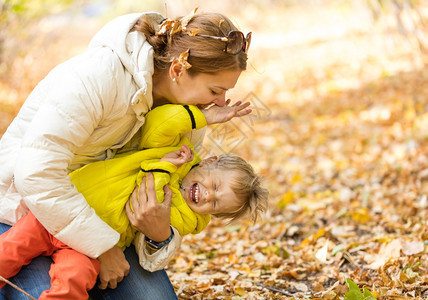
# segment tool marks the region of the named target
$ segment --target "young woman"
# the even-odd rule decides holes
[[[145,120],[144,116],[151,108],[168,103],[192,104],[208,110],[218,123],[249,114],[248,103],[234,105],[232,113],[224,114],[218,113],[218,108],[231,102],[225,99],[225,92],[234,87],[242,71],[246,69],[247,53],[251,35],[244,36],[226,17],[219,14],[202,13],[176,20],[168,20],[156,13],[124,15],[110,22],[94,36],[87,51],[54,68],[35,88],[0,141],[0,233],[4,232],[29,210],[55,238],[76,250],[100,262],[99,284],[91,292],[91,298],[158,299],[176,298],[172,285],[163,269],[174,254],[180,243],[179,235],[170,236],[169,216],[170,206],[157,203],[152,180],[148,180],[148,193],[140,189],[139,201],[143,203],[133,217],[134,225],[147,237],[163,246],[157,251],[137,253],[147,261],[146,268],[153,273],[143,270],[138,263],[138,258],[133,248],[128,248],[124,254],[116,244],[120,235],[98,217],[71,183],[68,173],[88,163],[111,158],[117,153],[135,149],[139,131]],[[51,261],[44,257],[38,257],[11,280],[36,298],[50,286],[48,272]],[[6,285],[0,292],[0,298],[20,299],[20,293]],[[201,146],[204,132],[194,131],[188,136],[197,149]]]

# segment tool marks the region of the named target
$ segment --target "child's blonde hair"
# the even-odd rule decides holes
[[[251,165],[238,155],[228,153],[219,155],[216,164],[217,167],[227,170],[235,171],[237,175],[235,176],[234,180],[231,184],[231,188],[238,198],[243,200],[242,206],[237,210],[232,212],[213,214],[213,216],[224,219],[227,219],[231,222],[235,221],[247,214],[253,222],[256,222],[259,216],[266,211],[268,202],[268,190],[262,186],[261,179],[256,173]]]

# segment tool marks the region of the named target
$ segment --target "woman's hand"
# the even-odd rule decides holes
[[[121,247],[115,246],[99,256],[98,259],[100,263],[100,272],[99,274],[100,284],[97,286],[101,289],[105,289],[108,287],[114,289],[117,287],[117,283],[122,281],[124,277],[128,275],[130,268],[130,266],[126,259]]]
[[[214,105],[207,109],[201,108],[201,112],[204,114],[208,125],[210,124],[223,123],[228,121],[235,117],[241,117],[250,114],[252,110],[247,107],[250,106],[250,102],[243,103],[240,101],[236,102],[234,105],[230,106],[229,105],[232,100],[228,99],[223,107],[218,106]]]
[[[165,194],[163,203],[159,203],[157,200],[154,182],[154,177],[152,173],[148,173],[147,175],[140,185],[139,192],[137,187],[135,188],[130,198],[125,207],[127,215],[132,225],[153,241],[160,242],[164,241],[169,238],[171,233],[170,226],[171,200],[172,196],[172,192],[165,184],[164,189]],[[134,211],[131,211],[130,202],[131,204]]]

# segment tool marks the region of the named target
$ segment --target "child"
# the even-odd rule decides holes
[[[164,105],[152,110],[146,117],[146,122],[142,129],[139,147],[140,151],[120,154],[112,159],[90,164],[70,173],[71,181],[87,200],[101,218],[120,234],[120,239],[117,245],[124,249],[134,240],[137,230],[130,224],[126,214],[125,207],[129,197],[136,185],[140,184],[147,172],[153,172],[158,202],[163,200],[163,186],[167,183],[173,193],[171,208],[171,224],[182,236],[191,233],[198,233],[206,227],[210,219],[210,215],[235,220],[249,211],[254,219],[265,209],[268,191],[261,187],[259,178],[249,164],[236,155],[226,154],[201,160],[183,133],[204,127],[207,123],[204,115],[196,106]],[[6,233],[0,236],[0,275],[7,278],[16,274],[22,266],[38,255],[52,255],[54,262],[50,271],[52,286],[64,287],[53,293],[52,289],[43,293],[40,298],[65,294],[71,298],[88,297],[87,292],[95,283],[99,267],[97,260],[91,259],[61,243],[48,233],[30,212]],[[146,239],[148,247],[154,252],[162,246],[153,241]],[[69,261],[64,258],[63,252],[72,257]]]

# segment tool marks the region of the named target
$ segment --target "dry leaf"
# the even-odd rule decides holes
[[[401,245],[401,244],[400,240],[396,239],[386,244],[382,244],[378,254],[374,257],[374,261],[367,266],[369,268],[374,269],[378,269],[378,268],[383,266],[391,259],[400,257]]]
[[[187,59],[188,59],[190,51],[190,49],[189,49],[184,52],[181,53],[178,59],[179,63],[186,69],[188,69],[192,67],[190,63],[188,63]]]
[[[413,255],[418,254],[424,251],[424,243],[420,241],[408,241],[402,243],[402,250],[404,254],[409,256]]]
[[[328,251],[329,241],[327,240],[324,246],[317,251],[315,255],[316,258],[323,263],[328,264],[333,262],[332,260],[328,260]]]
[[[196,36],[199,32],[199,30],[197,29],[185,29],[187,30],[182,31],[186,34],[190,36]]]
[[[186,31],[188,23],[189,23],[191,19],[195,14],[198,9],[199,8],[195,8],[191,13],[182,18],[181,18],[180,22],[181,20],[181,28],[184,30],[182,31]]]

